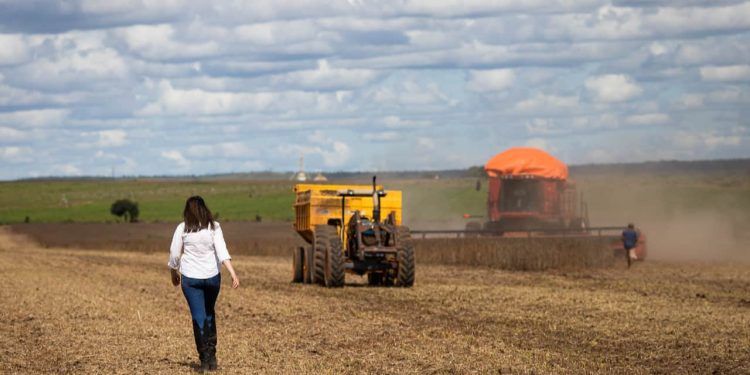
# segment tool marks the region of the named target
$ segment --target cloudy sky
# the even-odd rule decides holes
[[[0,179],[61,175],[116,175],[193,174],[295,169],[301,154],[308,170],[385,170],[459,168],[480,164],[508,146],[529,145],[544,148],[569,163],[750,157],[750,1],[650,0],[618,1],[578,0],[498,0],[494,1],[418,0],[259,0],[255,1],[125,0],[0,0]]]

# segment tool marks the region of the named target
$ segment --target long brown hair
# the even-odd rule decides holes
[[[196,232],[203,229],[209,228],[214,229],[214,220],[211,212],[207,207],[203,198],[199,196],[192,196],[187,199],[183,213],[183,217],[185,224],[185,232]]]

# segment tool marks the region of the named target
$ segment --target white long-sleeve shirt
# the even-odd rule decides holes
[[[214,229],[207,228],[196,232],[185,232],[185,222],[178,225],[174,233],[170,249],[169,267],[178,270],[183,275],[190,278],[205,279],[210,278],[216,275],[220,272],[220,265],[226,260],[231,259],[223,235],[221,228],[218,222],[214,222]]]

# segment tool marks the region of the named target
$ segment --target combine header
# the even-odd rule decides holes
[[[387,191],[377,185],[374,176],[372,186],[362,185],[343,185],[299,184],[295,186],[295,218],[294,228],[309,245],[304,247],[295,248],[293,254],[293,282],[315,283],[330,287],[339,287],[344,285],[345,272],[367,276],[369,285],[412,287],[415,276],[415,264],[414,249],[408,227],[401,225],[402,215],[402,195],[400,191],[391,190]]]

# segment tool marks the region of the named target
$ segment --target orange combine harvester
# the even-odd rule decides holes
[[[428,230],[412,231],[417,235],[445,235],[493,237],[536,237],[573,236],[582,237],[591,236],[611,238],[612,250],[622,250],[619,233],[624,227],[591,227],[588,218],[588,207],[581,194],[577,190],[575,183],[570,179],[567,166],[561,161],[549,154],[537,148],[519,147],[509,149],[496,155],[485,164],[484,168],[489,180],[486,218],[484,222],[472,221],[468,223],[463,231]],[[646,236],[640,233],[636,254],[639,260],[646,258]],[[478,217],[465,214],[465,218]]]

